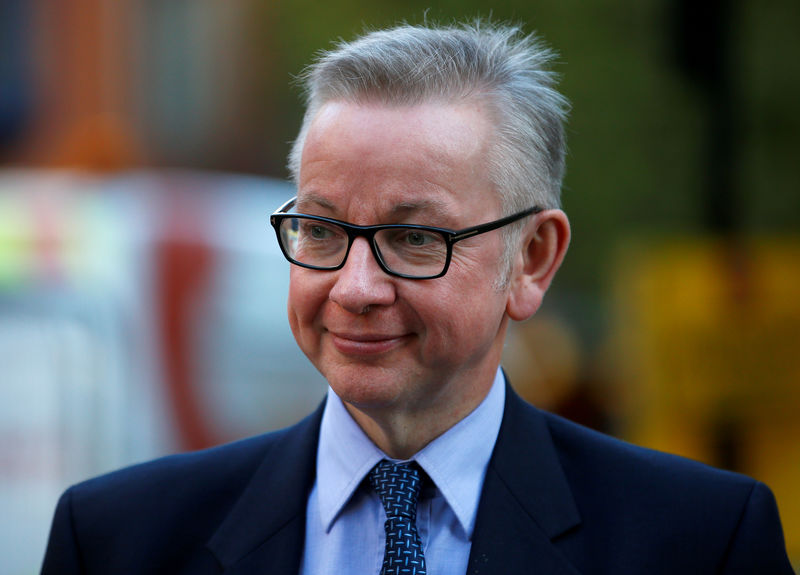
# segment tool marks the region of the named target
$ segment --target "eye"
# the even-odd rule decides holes
[[[302,225],[301,233],[306,236],[314,240],[328,240],[338,235],[334,228],[326,224],[314,221],[305,221]]]
[[[403,228],[397,230],[392,234],[391,241],[392,245],[397,249],[413,250],[420,249],[430,250],[432,249],[439,250],[444,244],[443,238],[439,233],[422,229],[412,228]]]
[[[310,226],[309,232],[311,236],[316,239],[324,239],[330,235],[330,230],[319,225]]]
[[[422,247],[432,242],[436,239],[434,234],[428,233],[418,230],[409,230],[403,239],[407,243],[411,246],[416,247]]]

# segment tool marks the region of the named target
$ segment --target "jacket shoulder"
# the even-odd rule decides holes
[[[216,560],[205,546],[247,495],[255,491],[268,510],[291,494],[300,494],[313,476],[321,409],[291,428],[200,451],[173,455],[121,469],[74,485],[62,495],[55,513],[43,573],[99,572],[132,573],[146,572],[171,574],[216,572]],[[82,563],[83,569],[72,568]]]
[[[126,500],[138,500],[143,497],[154,499],[169,495],[172,500],[184,494],[212,489],[218,485],[232,492],[239,490],[255,471],[270,455],[272,451],[280,451],[282,444],[291,438],[296,431],[293,427],[198,451],[173,454],[149,461],[136,464],[89,479],[77,484],[71,488],[73,498],[101,501],[108,497],[118,500],[123,493]]]
[[[758,482],[746,475],[716,468],[704,463],[680,456],[636,445],[615,437],[589,429],[555,415],[542,412],[565,471],[574,478],[590,473],[595,483],[605,488],[615,485],[631,488],[638,485],[641,490],[654,492],[664,490],[684,493],[688,490],[704,490],[722,491],[726,497],[736,493],[746,497]]]
[[[655,572],[667,565],[703,566],[716,572],[791,573],[775,497],[767,486],[751,477],[717,468],[679,456],[641,447],[582,427],[551,414],[544,414],[556,450],[586,530],[595,534],[595,541],[600,541],[619,564],[638,564]]]

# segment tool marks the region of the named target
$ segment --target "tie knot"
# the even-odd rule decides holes
[[[369,474],[370,483],[379,496],[388,518],[404,518],[415,521],[416,517],[417,502],[420,491],[420,473],[416,463],[396,464],[384,459],[375,466]]]

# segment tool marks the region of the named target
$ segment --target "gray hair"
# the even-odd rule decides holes
[[[495,129],[487,162],[490,180],[496,188],[504,212],[511,213],[536,205],[546,208],[559,208],[566,146],[563,126],[569,107],[565,98],[555,89],[556,77],[549,67],[555,55],[534,36],[523,34],[519,27],[479,22],[447,27],[401,25],[391,29],[370,32],[352,42],[340,42],[333,50],[321,53],[301,77],[306,90],[307,106],[302,126],[290,153],[288,166],[293,179],[298,182],[302,150],[311,122],[324,104],[334,101],[362,103],[377,102],[389,105],[411,105],[432,101],[457,101],[479,100],[488,106]],[[509,226],[506,235],[507,248],[512,248],[521,226]]]

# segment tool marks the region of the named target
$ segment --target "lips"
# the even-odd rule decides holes
[[[404,334],[397,335],[393,334],[340,332],[328,330],[328,333],[335,348],[342,354],[360,356],[376,355],[386,353],[402,345],[407,340],[409,336]]]

